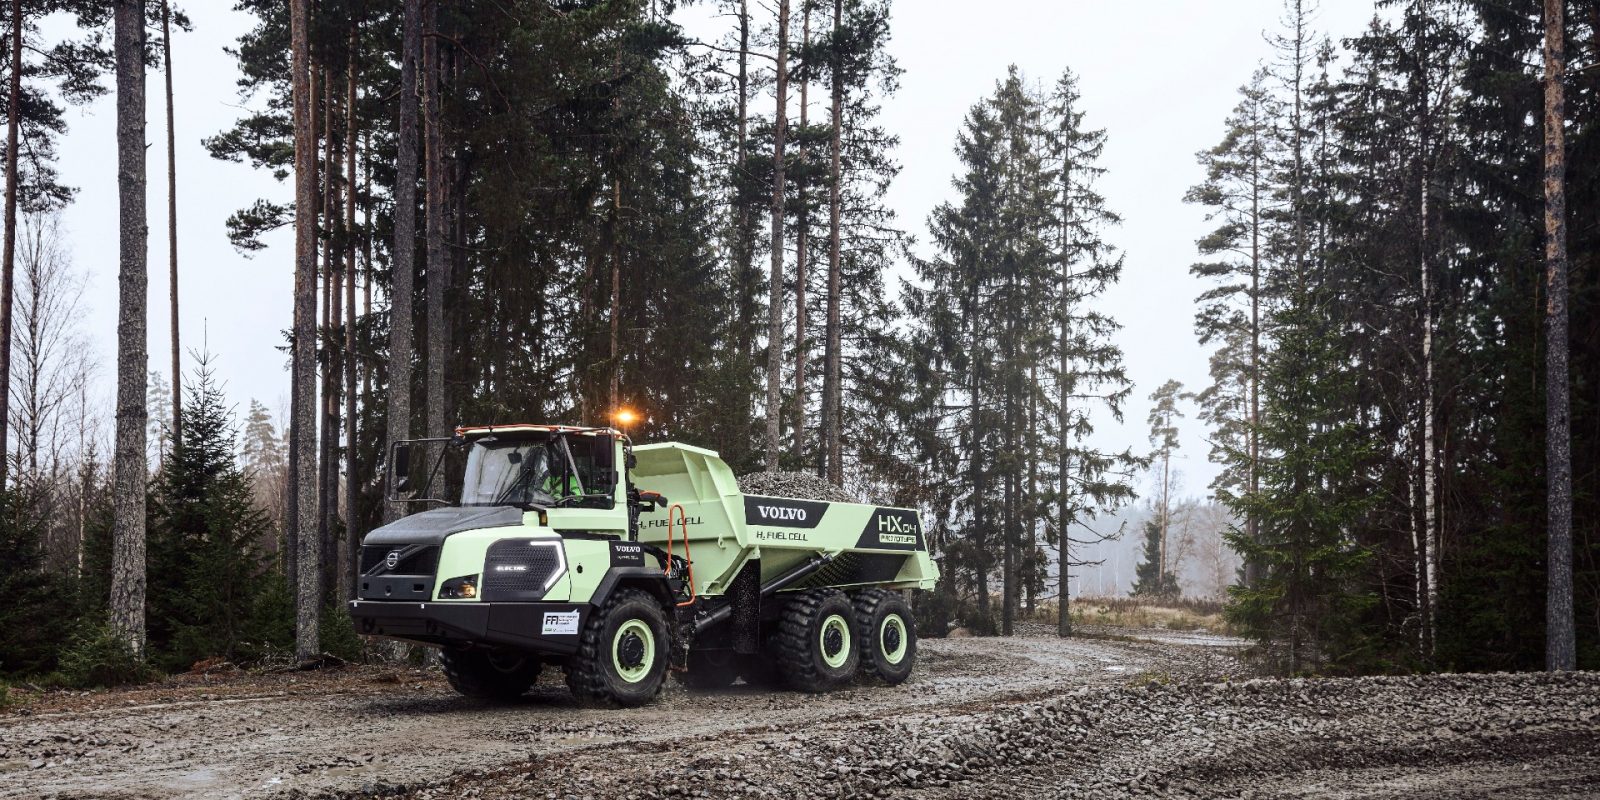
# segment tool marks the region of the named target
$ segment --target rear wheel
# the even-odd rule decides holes
[[[860,666],[863,674],[876,677],[891,685],[903,683],[912,673],[916,651],[916,637],[912,614],[908,605],[898,593],[884,589],[868,589],[857,593],[854,602],[856,629],[862,641],[862,655]]]
[[[859,662],[859,649],[853,623],[854,611],[849,599],[842,593],[833,589],[817,589],[800,593],[792,597],[783,612],[776,640],[781,668],[791,687],[808,692],[822,692],[841,684],[853,677]]]
[[[669,634],[664,613],[655,597],[639,589],[624,588],[613,593],[603,606],[590,616],[580,637],[578,652],[569,659],[565,667],[566,682],[579,701],[601,705],[640,706],[654,698],[664,682],[668,662]]]
[[[463,695],[480,699],[501,700],[513,699],[525,693],[537,680],[542,666],[537,657],[527,654],[501,651],[464,650],[444,649],[440,654],[440,661],[450,686]]]

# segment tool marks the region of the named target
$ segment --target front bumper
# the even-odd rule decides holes
[[[354,600],[347,603],[357,633],[445,646],[490,645],[556,655],[569,655],[577,651],[579,636],[591,610],[587,604],[530,602],[433,602]]]

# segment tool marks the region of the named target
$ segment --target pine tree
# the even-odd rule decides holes
[[[1258,490],[1259,447],[1253,426],[1260,418],[1260,373],[1267,342],[1266,320],[1273,307],[1268,289],[1272,284],[1267,246],[1272,234],[1272,214],[1277,202],[1273,193],[1272,164],[1281,146],[1276,129],[1280,108],[1265,86],[1266,71],[1258,70],[1240,91],[1241,100],[1226,121],[1223,141],[1197,158],[1206,171],[1206,181],[1190,189],[1184,200],[1207,207],[1207,220],[1218,225],[1197,243],[1201,255],[1209,260],[1192,265],[1190,273],[1219,283],[1197,297],[1196,331],[1201,344],[1219,343],[1211,359],[1212,385],[1199,392],[1200,418],[1213,426],[1211,460],[1223,467],[1210,487],[1221,500]],[[1246,519],[1246,532],[1255,533],[1255,520]]]
[[[145,166],[144,16],[142,3],[120,0],[115,4],[115,27],[120,254],[115,481],[115,518],[113,576],[111,591],[111,626],[116,636],[135,654],[144,654],[146,622],[145,494],[147,478],[145,454],[147,344],[146,339],[147,236]]]
[[[1183,416],[1177,404],[1192,397],[1182,391],[1182,383],[1169,379],[1150,395],[1152,407],[1146,419],[1150,427],[1149,439],[1154,449],[1150,460],[1160,465],[1154,522],[1157,531],[1155,558],[1156,579],[1146,585],[1158,593],[1164,593],[1170,572],[1175,568],[1169,557],[1169,538],[1173,509],[1172,493],[1175,477],[1172,468],[1172,456],[1180,447],[1177,422]]]

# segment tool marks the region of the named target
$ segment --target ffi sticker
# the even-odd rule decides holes
[[[579,612],[575,611],[569,612],[547,612],[543,614],[542,635],[570,635],[578,633]]]

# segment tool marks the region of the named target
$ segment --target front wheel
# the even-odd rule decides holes
[[[884,589],[867,589],[858,593],[854,600],[856,628],[859,636],[863,640],[861,666],[863,674],[876,677],[891,685],[897,685],[909,678],[913,668],[916,651],[916,637],[912,614],[909,607],[898,593]]]
[[[656,597],[637,589],[626,588],[616,591],[585,623],[577,653],[568,660],[565,669],[566,681],[574,696],[585,703],[631,707],[643,705],[655,697],[663,684],[669,658],[669,634],[664,613]]]
[[[509,700],[521,696],[536,682],[542,666],[538,658],[532,655],[510,652],[446,649],[440,653],[440,661],[448,681],[454,689],[464,696],[492,700]]]

